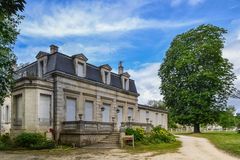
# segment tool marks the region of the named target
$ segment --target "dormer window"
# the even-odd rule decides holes
[[[77,67],[77,75],[81,77],[84,77],[84,64],[80,62],[78,62]]]
[[[122,84],[122,88],[125,90],[129,90],[129,79],[130,75],[126,72],[122,74],[121,73]]]
[[[44,64],[43,60],[41,61],[40,62],[39,69],[39,73],[40,77],[42,77],[44,73]]]
[[[129,79],[125,78],[124,79],[123,89],[128,90],[129,90]]]
[[[41,59],[38,59],[38,75],[39,77],[43,77],[43,76],[46,72],[47,58],[47,56],[44,56],[46,57],[42,57]]]
[[[85,77],[86,75],[86,61],[88,60],[83,53],[79,53],[81,54],[77,54],[72,56],[74,60],[75,70],[77,72],[75,72],[77,76],[81,77]]]
[[[111,82],[111,72],[112,68],[107,64],[100,66],[102,79],[103,83],[108,84],[112,83]]]
[[[50,54],[42,51],[40,51],[36,56],[38,64],[38,77],[44,77],[42,76],[46,73],[47,69],[47,67],[48,55]]]
[[[109,82],[108,81],[108,72],[105,71],[104,73],[105,73],[104,77],[105,76],[104,80],[105,78],[105,83]]]

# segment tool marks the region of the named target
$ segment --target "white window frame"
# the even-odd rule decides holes
[[[80,62],[78,62],[77,65],[77,75],[81,77],[84,77],[84,72],[85,68],[84,70],[84,64]],[[81,70],[80,72],[80,68],[83,68]],[[80,67],[80,66],[81,66],[82,67]]]
[[[14,119],[14,124],[17,125],[22,125],[23,119],[23,95],[21,94],[17,94],[19,95],[14,95],[14,104],[15,102],[14,108],[15,112]],[[19,100],[20,98],[21,100],[21,101]]]
[[[66,97],[65,108],[65,121],[76,121],[77,120],[76,116],[77,112],[77,99],[75,98],[70,97]],[[75,105],[74,112],[72,111],[74,114],[74,116],[73,119],[72,116],[70,120],[66,118],[70,118],[68,116],[68,100],[74,100],[75,101]]]
[[[86,62],[83,60],[77,58],[76,57],[74,61],[75,61],[74,65],[75,63],[75,72],[77,76],[82,77],[86,77]],[[79,64],[82,65],[83,65],[82,74],[79,74]]]
[[[131,121],[135,118],[133,117],[134,115],[134,111],[133,107],[128,107],[128,114],[127,112],[128,117],[131,116]]]
[[[84,103],[84,120],[87,121],[93,121],[94,119],[94,101],[86,100]],[[86,116],[86,110],[87,106],[86,105],[87,103],[91,103],[92,105],[92,109],[91,118],[88,116],[90,115]]]
[[[48,126],[49,125],[50,127],[52,120],[52,96],[47,94],[43,94],[41,93],[40,95],[38,109],[38,117],[39,125],[44,125]],[[48,116],[40,115],[41,114],[40,111],[42,112],[41,108],[39,107],[43,107],[40,105],[42,105],[41,102],[42,104],[41,99],[42,97],[49,98],[48,114]]]

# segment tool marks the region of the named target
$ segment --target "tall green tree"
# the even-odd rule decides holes
[[[164,102],[160,100],[149,100],[148,103],[149,107],[150,106],[164,110],[167,110],[168,111],[168,108]],[[174,118],[171,113],[172,112],[168,112],[168,124],[168,128],[176,129],[177,128],[177,124],[175,122]]]
[[[162,81],[160,88],[162,93],[164,96],[164,100],[171,113],[179,124],[188,125],[193,125],[195,134],[200,132],[200,124],[210,124],[215,122],[218,120],[220,111],[226,108],[227,99],[231,94],[234,88],[233,83],[235,76],[233,72],[233,65],[226,59],[222,57],[222,50],[224,46],[224,39],[223,35],[227,30],[211,25],[201,25],[175,37],[166,53],[166,56],[159,70],[159,75]]]
[[[220,127],[221,125],[223,129],[232,128],[236,126],[235,121],[236,123],[236,117],[234,115],[235,112],[235,108],[233,106],[229,106],[229,107],[225,109],[225,110],[220,113],[218,125],[219,123]]]
[[[149,100],[147,104],[152,107],[158,108],[163,110],[167,110],[167,108],[164,102],[160,100]]]
[[[16,58],[13,52],[13,46],[19,33],[17,27],[23,17],[18,13],[24,11],[25,0],[0,0],[0,105],[4,102],[4,98],[9,95],[12,87],[14,83],[13,76],[13,66],[16,62]]]

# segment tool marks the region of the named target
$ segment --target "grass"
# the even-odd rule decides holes
[[[2,150],[6,153],[15,154],[28,154],[30,153],[34,155],[62,155],[71,153],[79,150],[78,148],[74,148],[67,146],[61,145],[59,146],[55,147],[57,148],[49,149],[33,150],[28,149],[24,148],[12,148],[8,150]]]
[[[155,155],[161,154],[168,153],[176,152],[181,146],[181,142],[177,140],[177,141],[171,143],[167,143],[151,144],[145,145],[140,143],[136,143],[134,148],[131,146],[126,146],[125,149],[127,149],[128,152],[133,154],[138,153],[142,153],[151,152]]]
[[[197,137],[201,137],[206,138],[213,144],[218,148],[226,152],[236,156],[240,157],[240,134],[235,132],[208,132],[204,133],[197,134],[191,133],[186,133],[183,135],[187,135]]]

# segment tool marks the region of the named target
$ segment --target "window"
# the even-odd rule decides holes
[[[91,101],[85,101],[84,110],[84,120],[87,121],[93,121],[93,102]]]
[[[146,121],[146,112],[144,110],[140,110],[140,122],[145,123]]]
[[[16,95],[15,98],[15,115],[14,119],[15,125],[22,125],[23,112],[22,99],[22,95]]]
[[[5,122],[7,122],[8,124],[9,120],[9,106],[7,105],[5,109]]]
[[[39,71],[39,76],[42,77],[44,73],[44,64],[43,59],[41,62],[40,60],[40,64],[39,68],[40,66]]]
[[[129,80],[128,79],[124,79],[124,89],[127,90],[129,89]]]
[[[122,77],[122,88],[126,90],[129,90],[129,79],[124,77]]]
[[[79,62],[78,61],[77,68],[77,75],[81,77],[84,77],[84,64]]]
[[[133,108],[128,108],[128,118],[130,115],[132,121],[133,117]]]
[[[104,107],[104,111],[102,113],[102,121],[105,122],[110,122],[110,105],[108,104],[104,104],[103,107]]]
[[[149,111],[146,111],[146,118],[149,118]]]
[[[39,124],[42,125],[51,125],[51,96],[49,95],[40,94],[40,103],[38,107],[38,116]]]
[[[105,71],[104,74],[105,83],[109,84],[108,73],[109,75],[109,73]]]
[[[71,98],[67,98],[66,103],[66,115],[65,120],[68,121],[75,121],[76,119],[76,99]]]
[[[118,120],[117,124],[119,129],[121,125],[121,124],[123,121],[123,108],[124,107],[120,106],[118,108],[119,111],[117,116]]]

